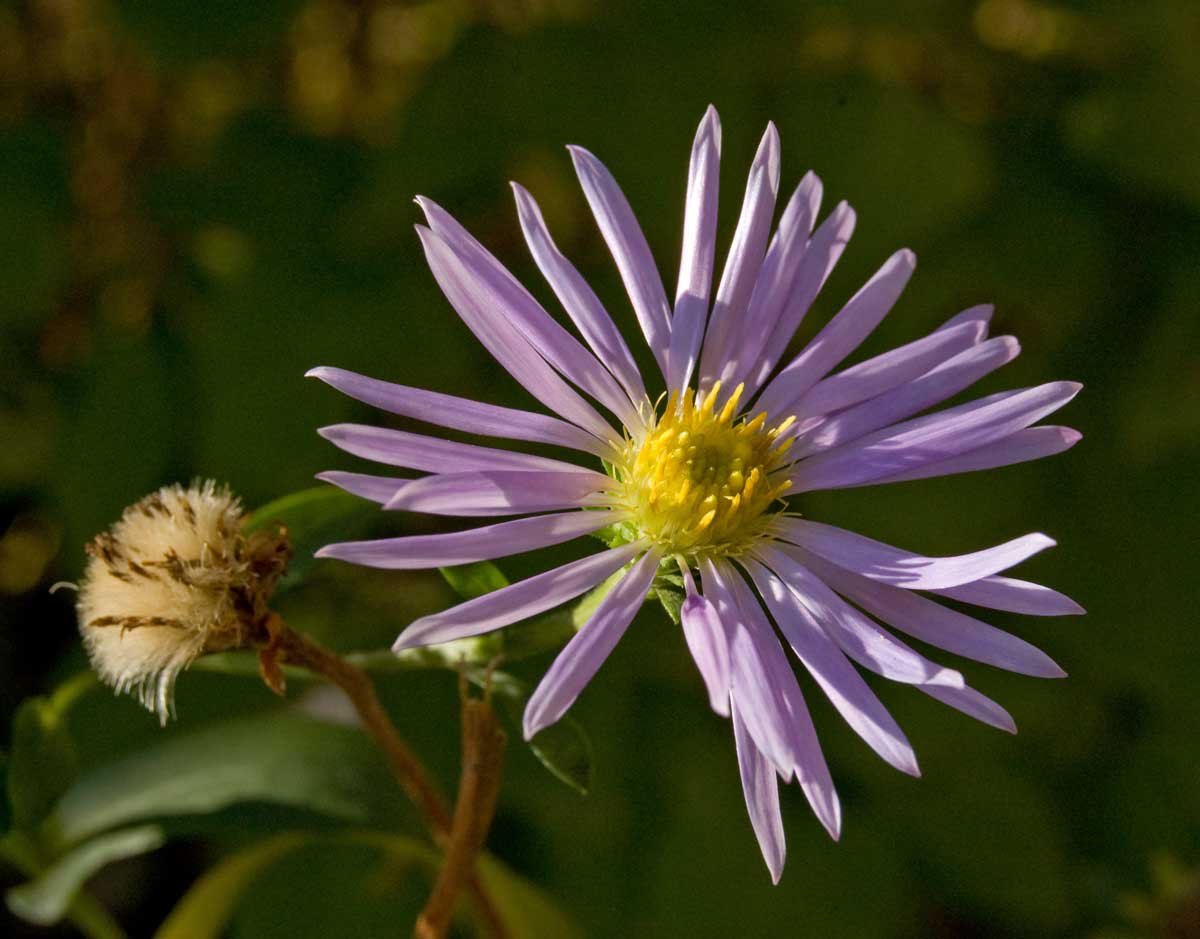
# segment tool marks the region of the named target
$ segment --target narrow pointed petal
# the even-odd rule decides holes
[[[306,376],[321,380],[352,398],[398,415],[464,432],[554,445],[583,451],[605,458],[611,453],[611,448],[577,426],[550,416],[493,405],[378,380],[334,367],[316,367],[307,372]]]
[[[316,478],[336,486],[354,495],[382,504],[390,500],[397,490],[413,480],[404,478],[384,477],[367,474],[339,471],[327,471],[316,474]]]
[[[969,686],[961,688],[951,688],[944,686],[918,686],[920,690],[936,700],[965,714],[983,723],[1012,734],[1017,732],[1016,724],[1010,714],[1001,705]]]
[[[338,424],[317,429],[318,433],[341,449],[354,455],[385,464],[433,473],[457,473],[494,470],[557,472],[586,474],[593,471],[554,459],[453,441],[386,428],[354,424]]]
[[[735,339],[736,352],[730,353],[720,376],[723,384],[731,388],[748,377],[759,363],[764,347],[783,312],[799,273],[814,221],[818,213],[823,193],[822,181],[811,170],[803,178],[790,198],[769,246],[750,299],[741,336]]]
[[[966,309],[952,317],[938,329],[943,330],[949,330],[965,323],[975,323],[984,327],[984,334],[981,339],[986,338],[986,330],[994,313],[994,304],[981,304]]]
[[[731,693],[757,746],[785,778],[790,777],[798,760],[796,735],[789,722],[795,700],[801,700],[795,678],[786,667],[782,670],[773,664],[773,654],[782,658],[782,651],[769,628],[765,629],[743,609],[736,591],[741,584],[741,576],[726,562],[705,559],[701,565],[704,594],[716,606],[720,621],[726,630],[729,652]],[[797,692],[791,695],[787,679]]]
[[[980,341],[986,329],[985,323],[965,322],[949,329],[942,328],[920,339],[889,351],[822,380],[802,395],[787,409],[787,413],[799,417],[831,413],[860,403],[915,379]]]
[[[765,383],[839,259],[851,237],[856,223],[856,213],[844,200],[817,229],[808,243],[801,259],[785,305],[762,348],[761,356],[747,381],[747,391],[752,393]]]
[[[395,652],[414,647],[432,645],[483,634],[534,616],[567,602],[593,588],[627,564],[646,547],[643,543],[634,543],[586,557],[465,602],[449,609],[414,621],[400,636],[392,647]]]
[[[335,558],[365,566],[388,569],[421,569],[464,564],[494,559],[558,544],[595,531],[622,518],[620,513],[605,511],[573,511],[565,513],[518,519],[453,533],[412,536],[330,544],[320,549],[315,556]]]
[[[965,681],[959,672],[941,666],[918,654],[843,600],[817,576],[800,563],[784,549],[763,545],[756,550],[757,557],[791,589],[796,598],[845,653],[861,665],[890,680],[911,684],[928,684],[962,687]]]
[[[570,146],[569,150],[579,179],[602,235],[615,260],[645,337],[664,375],[668,374],[667,358],[670,341],[670,311],[662,281],[645,237],[627,200],[609,171],[592,153],[578,146]]]
[[[754,639],[780,706],[779,716],[784,722],[791,744],[794,759],[790,774],[782,769],[779,774],[784,778],[793,775],[797,778],[809,804],[821,824],[835,841],[840,838],[841,822],[841,806],[810,715],[792,668],[752,590],[743,578],[726,564],[726,579],[745,623]],[[733,699],[738,707],[743,706],[746,700],[744,693],[734,690]]]
[[[554,412],[604,441],[616,441],[616,434],[602,416],[561,378],[546,362],[525,336],[504,315],[497,315],[496,309],[478,291],[471,275],[446,241],[428,229],[418,226],[417,231],[421,239],[429,266],[447,299],[472,332],[498,362],[531,394]]]
[[[774,884],[778,884],[782,874],[786,853],[785,835],[780,810],[777,776],[772,766],[756,747],[736,707],[732,715],[736,750],[746,806],[755,835]]]
[[[949,459],[934,462],[900,473],[872,480],[863,485],[884,484],[980,471],[1028,462],[1061,453],[1073,447],[1083,437],[1078,431],[1062,426],[1044,425],[1020,430],[999,441]]]
[[[894,254],[802,351],[764,390],[756,407],[774,414],[790,413],[790,406],[855,349],[874,329],[895,304],[915,269],[916,257],[909,249],[903,249]]]
[[[483,516],[520,514],[607,504],[608,500],[602,493],[613,485],[613,480],[602,474],[588,471],[567,473],[544,472],[479,471],[475,472],[433,475],[408,482],[402,486],[384,506],[387,510],[402,510],[452,516]]]
[[[521,226],[533,258],[562,305],[593,351],[621,383],[632,402],[637,404],[647,397],[642,378],[629,348],[596,294],[574,266],[561,252],[551,237],[539,207],[531,195],[517,183],[512,183]]]
[[[704,339],[701,361],[701,387],[709,385],[719,378],[726,357],[735,351],[745,324],[745,315],[765,254],[770,234],[771,221],[778,192],[780,168],[780,146],[777,128],[769,123],[751,167],[741,213],[729,251]]]
[[[694,590],[694,585],[688,585],[692,587],[681,608],[681,626],[691,655],[705,683],[713,711],[722,716],[729,716],[730,676],[729,650],[725,631],[714,604]]]
[[[932,591],[941,595],[977,606],[1009,612],[1039,616],[1081,615],[1086,612],[1083,607],[1068,597],[1050,588],[1022,580],[997,576],[991,576],[968,584]]]
[[[680,267],[674,312],[672,317],[669,356],[668,388],[686,388],[695,368],[707,317],[714,265],[718,202],[721,141],[721,127],[716,110],[710,105],[699,125],[692,148],[688,177]]]
[[[1017,392],[1006,393],[902,423],[868,435],[837,449],[818,454],[797,464],[790,473],[794,481],[793,493],[852,486],[915,469],[929,463],[954,457],[993,443],[1025,428],[1068,403],[1081,390],[1079,383],[1060,381]]]
[[[777,524],[780,537],[841,567],[877,581],[905,588],[926,590],[957,586],[1000,572],[1055,544],[1048,536],[1038,533],[1029,534],[994,547],[964,555],[947,557],[928,557],[895,547],[831,525],[798,518],[780,518]]]
[[[800,551],[801,557],[834,589],[884,622],[928,644],[961,656],[1016,673],[1045,678],[1061,678],[1065,673],[1049,656],[1026,641],[967,615],[943,606],[927,597],[850,572],[806,551]]]
[[[904,733],[847,659],[783,582],[759,563],[751,561],[745,565],[787,641],[834,706],[852,728],[880,757],[900,771],[913,776],[920,775],[915,755]]]
[[[997,368],[1013,360],[1019,352],[1019,344],[1011,337],[998,337],[981,343],[962,352],[918,378],[882,395],[863,402],[831,417],[811,432],[804,434],[793,449],[792,456],[797,460],[854,442],[868,434],[907,418],[956,394]]]
[[[592,616],[561,651],[528,701],[523,715],[523,731],[527,741],[542,729],[557,722],[570,707],[615,647],[644,601],[653,582],[661,556],[660,551],[652,550],[644,555],[601,602]]]
[[[611,374],[591,352],[547,313],[522,284],[451,216],[430,200],[420,197],[417,201],[426,213],[431,226],[457,256],[467,277],[464,285],[473,290],[480,306],[515,327],[546,361],[565,377],[605,406],[627,424],[633,419],[633,405]]]

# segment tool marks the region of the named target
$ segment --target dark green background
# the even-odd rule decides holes
[[[353,463],[315,436],[317,425],[382,418],[301,376],[320,363],[501,403],[528,405],[439,296],[412,231],[419,192],[448,207],[549,304],[521,240],[506,180],[520,178],[542,203],[552,229],[631,337],[635,324],[561,145],[583,143],[608,163],[633,203],[669,285],[677,268],[686,162],[694,126],[710,101],[723,115],[722,244],[728,243],[750,157],[768,118],[781,129],[785,189],[811,167],[824,178],[827,210],[843,197],[858,209],[859,229],[806,326],[820,325],[895,248],[911,246],[921,261],[911,287],[863,352],[907,342],[971,303],[995,302],[994,332],[1018,335],[1023,356],[979,387],[981,394],[1066,377],[1087,386],[1061,419],[1085,435],[1067,456],[988,474],[818,495],[803,500],[804,513],[932,554],[955,553],[1040,529],[1061,543],[1020,572],[1069,593],[1090,610],[1085,619],[992,618],[1048,650],[1071,678],[1044,682],[966,665],[967,678],[1010,708],[1022,732],[1009,738],[896,686],[879,689],[916,746],[925,778],[909,780],[881,764],[806,683],[846,816],[841,844],[828,841],[794,786],[783,796],[790,855],[782,884],[772,888],[744,814],[729,726],[713,717],[677,630],[649,607],[574,710],[594,739],[598,774],[590,797],[575,796],[514,745],[491,844],[496,853],[556,895],[591,936],[1087,936],[1122,923],[1123,894],[1146,889],[1156,857],[1200,864],[1200,749],[1196,613],[1197,433],[1200,429],[1200,7],[1192,0],[1109,2],[610,3],[594,0],[386,3],[80,3],[0,5],[0,724],[20,701],[82,666],[69,595],[46,589],[81,572],[83,542],[153,487],[201,474],[228,481],[251,506],[309,484],[314,472]],[[415,615],[451,602],[437,576],[350,572],[328,562],[286,608],[293,620],[346,649],[382,647]],[[384,896],[357,886],[354,864],[316,860],[271,874],[236,935],[404,935]],[[91,763],[207,720],[274,703],[253,683],[192,673],[180,680],[181,723],[163,732],[131,702],[90,697],[80,731]],[[217,857],[216,840],[194,837],[101,875],[94,888],[138,934],[150,931],[194,877]],[[453,676],[392,678],[384,689],[395,714],[449,787],[458,767]],[[502,564],[511,577],[537,568],[537,558]],[[422,530],[428,519],[389,519],[392,530]]]

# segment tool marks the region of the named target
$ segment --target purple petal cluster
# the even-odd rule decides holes
[[[583,456],[589,465],[366,425],[336,425],[320,432],[335,445],[362,458],[427,474],[414,480],[335,471],[321,478],[390,509],[490,520],[463,531],[328,545],[318,554],[383,569],[426,568],[494,559],[604,532],[609,548],[413,623],[396,642],[397,651],[493,631],[574,599],[623,572],[547,672],[526,707],[523,732],[529,737],[563,716],[618,642],[662,572],[678,568],[685,587],[681,631],[717,714],[731,718],[748,813],[771,875],[778,882],[786,854],[777,783],[795,780],[831,837],[840,836],[841,809],[788,649],[866,745],[902,773],[920,775],[913,747],[863,678],[860,668],[902,682],[993,727],[1016,731],[1006,710],[898,638],[900,632],[947,652],[1025,675],[1060,678],[1064,671],[1033,645],[939,601],[1040,616],[1082,613],[1069,597],[1002,573],[1055,542],[1037,533],[958,557],[928,557],[801,516],[801,502],[778,503],[768,512],[747,509],[752,485],[771,486],[783,496],[969,472],[1032,460],[1064,451],[1080,439],[1073,429],[1035,424],[1074,398],[1080,385],[1057,381],[931,411],[1019,354],[1015,338],[988,336],[991,306],[967,308],[921,339],[836,371],[891,310],[916,267],[912,251],[896,251],[794,358],[782,363],[784,351],[851,237],[857,216],[843,201],[818,224],[823,184],[812,172],[802,177],[773,229],[780,178],[779,134],[769,124],[750,169],[738,222],[716,283],[716,232],[721,129],[710,107],[695,136],[687,180],[680,270],[672,303],[630,204],[605,166],[586,149],[570,147],[574,168],[660,373],[647,385],[624,338],[589,285],[557,247],[531,194],[514,184],[519,221],[533,259],[578,333],[567,330],[466,230],[434,202],[419,198],[428,224],[417,229],[434,277],[465,324],[511,376],[554,416],[485,404],[324,367],[309,372],[348,395],[391,413],[459,431],[557,447]],[[671,525],[645,526],[660,491],[641,478],[638,503],[627,484],[635,455],[667,416],[657,392],[665,387],[667,411],[711,422],[718,451],[673,480]],[[751,439],[768,455],[757,480],[741,460]],[[704,540],[717,511],[741,539]],[[688,459],[682,430],[673,458]],[[688,540],[667,537],[687,523]]]

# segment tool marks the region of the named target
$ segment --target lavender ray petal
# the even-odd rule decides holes
[[[908,684],[924,684],[962,687],[965,681],[959,672],[941,666],[920,655],[843,600],[817,576],[783,549],[762,545],[756,551],[756,558],[779,577],[827,634],[846,654],[863,666],[887,679]]]
[[[684,227],[679,274],[669,347],[667,385],[671,389],[682,389],[688,385],[697,360],[707,317],[714,265],[718,202],[721,141],[721,127],[716,110],[710,105],[698,127],[691,152],[685,206]]]
[[[445,240],[428,229],[417,227],[431,271],[449,302],[472,332],[491,354],[526,390],[550,409],[603,441],[616,441],[615,432],[602,416],[562,379],[546,362],[519,330],[480,297],[470,274]]]
[[[994,312],[994,304],[980,304],[966,309],[952,317],[939,327],[940,330],[949,330],[966,323],[975,323],[984,327],[984,332],[980,341],[986,337],[986,331]]]
[[[787,719],[793,702],[789,697],[786,672],[801,704],[795,679],[786,665],[782,673],[772,662],[772,644],[777,655],[782,653],[769,629],[765,631],[744,612],[736,591],[741,581],[740,575],[725,561],[706,559],[700,563],[704,593],[716,607],[719,619],[726,632],[729,653],[731,693],[757,746],[785,778],[790,777],[798,760],[796,736]]]
[[[934,462],[903,472],[871,480],[863,485],[886,484],[986,470],[1027,462],[1062,453],[1075,445],[1083,436],[1077,431],[1063,426],[1045,425],[1020,430],[996,442],[949,459]]]
[[[704,339],[700,371],[700,386],[708,386],[719,377],[726,358],[740,338],[744,325],[744,318],[754,286],[765,256],[778,189],[780,169],[780,148],[778,130],[769,122],[751,167],[740,216],[727,257]]]
[[[602,474],[588,471],[567,473],[541,472],[488,471],[433,475],[406,482],[383,507],[389,510],[403,510],[433,514],[459,516],[509,515],[606,505],[612,500],[602,493],[613,485],[613,480]]]
[[[360,473],[337,471],[327,471],[316,474],[316,478],[336,486],[354,495],[382,504],[390,500],[399,488],[413,480],[406,478],[384,477]]]
[[[713,711],[722,716],[729,716],[730,674],[729,652],[724,628],[714,605],[698,593],[690,592],[681,607],[681,622],[683,634],[692,657],[704,681]]]
[[[426,436],[388,428],[354,424],[339,424],[319,428],[318,433],[341,449],[354,455],[385,464],[434,473],[456,473],[497,470],[588,474],[594,471],[554,459]]]
[[[1009,612],[1039,616],[1081,615],[1086,612],[1083,607],[1068,597],[1050,588],[1023,580],[998,576],[991,576],[974,582],[951,588],[933,590],[934,593],[974,605]]]
[[[960,556],[928,557],[895,547],[831,525],[798,518],[780,518],[776,524],[780,537],[843,568],[877,581],[909,589],[934,589],[957,586],[1003,571],[1056,543],[1047,536],[1039,533],[1029,534],[990,548]]]
[[[668,373],[667,358],[670,341],[670,309],[662,282],[646,239],[626,198],[608,169],[590,152],[578,146],[569,146],[569,150],[580,182],[602,235],[613,256],[648,344],[665,377]]]
[[[735,341],[736,351],[728,356],[720,377],[725,385],[732,388],[751,373],[760,360],[764,345],[780,318],[800,269],[800,262],[806,250],[813,223],[818,213],[823,193],[822,181],[811,171],[804,176],[787,203],[776,232],[769,245],[749,302],[741,336]]]
[[[644,543],[632,543],[578,560],[470,600],[444,611],[420,618],[409,625],[391,647],[395,653],[412,647],[432,645],[483,634],[531,617],[571,600],[596,586],[627,564],[646,547]]]
[[[559,544],[595,531],[624,517],[620,512],[599,511],[576,511],[518,519],[453,533],[410,536],[330,544],[316,552],[316,557],[330,557],[365,566],[388,569],[418,569],[465,564],[494,559]]]
[[[746,566],[755,584],[792,649],[851,728],[884,760],[899,770],[913,776],[920,775],[915,755],[905,735],[860,675],[783,582],[757,562],[748,561]]]
[[[547,362],[561,374],[608,408],[627,425],[636,420],[633,404],[611,374],[591,352],[547,313],[522,284],[451,216],[430,200],[419,197],[417,201],[425,212],[431,226],[456,255],[469,279],[467,285],[473,289],[480,307],[491,310],[494,317],[505,320],[516,328]]]
[[[550,416],[488,404],[375,379],[338,368],[321,366],[309,370],[305,376],[319,379],[350,397],[391,413],[469,433],[549,444],[588,452],[606,459],[611,453],[611,448],[577,426]]]
[[[955,654],[1015,673],[1046,678],[1064,677],[1065,673],[1049,656],[1026,641],[974,618],[946,607],[924,596],[847,571],[807,551],[799,550],[799,556],[835,590],[881,620],[926,643]]]
[[[528,701],[523,715],[523,730],[526,741],[561,718],[607,658],[622,636],[645,599],[656,575],[662,552],[652,549],[643,556],[601,602],[591,617],[561,651]]]
[[[1079,383],[1059,381],[1020,391],[1003,394],[894,425],[833,450],[820,453],[798,463],[790,472],[794,484],[791,493],[848,487],[915,469],[928,463],[948,459],[993,443],[1025,428],[1068,403],[1081,389]]]
[[[920,690],[942,703],[988,725],[1012,734],[1017,732],[1016,724],[1010,714],[1001,705],[969,686],[961,688],[951,688],[943,686],[918,686]]]
[[[812,721],[794,672],[758,600],[742,576],[727,565],[726,579],[768,678],[768,687],[773,688],[778,702],[777,720],[782,720],[791,745],[794,760],[790,770],[781,770],[780,775],[786,779],[794,775],[798,780],[810,806],[823,826],[835,841],[840,838],[841,818],[840,803]],[[744,689],[734,689],[732,698],[744,717],[746,697]]]
[[[797,399],[787,412],[797,418],[834,412],[860,403],[915,379],[962,351],[978,343],[986,330],[986,324],[977,321],[964,323],[949,329],[941,328],[922,338],[865,361],[820,381]]]
[[[521,185],[513,183],[519,218],[526,242],[536,263],[565,310],[601,362],[605,364],[623,386],[631,401],[637,404],[646,398],[646,390],[639,370],[627,344],[594,291],[574,266],[560,251],[551,236],[536,201]]]
[[[996,337],[965,350],[924,375],[883,395],[861,403],[833,416],[810,432],[799,438],[791,455],[797,460],[853,442],[872,432],[915,414],[956,394],[997,368],[1014,359],[1019,352],[1019,344],[1011,337]]]
[[[761,357],[747,379],[747,391],[752,394],[766,381],[840,257],[853,232],[856,222],[856,213],[844,200],[817,229],[807,244],[783,309],[762,346]]]
[[[732,711],[736,751],[746,806],[755,835],[774,884],[778,884],[782,874],[786,853],[785,835],[780,808],[777,777],[773,767],[756,747],[736,707]]]
[[[773,414],[791,413],[790,406],[856,348],[874,329],[895,304],[915,269],[916,257],[909,249],[902,249],[891,256],[869,281],[858,291],[792,362],[787,365],[762,392],[755,408]]]

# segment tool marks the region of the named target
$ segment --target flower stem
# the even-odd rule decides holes
[[[449,927],[457,895],[473,872],[476,858],[484,843],[494,815],[500,786],[506,737],[491,706],[489,693],[480,699],[469,697],[466,676],[460,677],[460,697],[462,704],[462,767],[455,812],[442,868],[427,903],[417,922],[414,939],[443,939]]]
[[[463,847],[456,845],[455,833],[458,813],[452,818],[449,806],[422,763],[401,736],[380,702],[373,683],[367,673],[324,646],[293,630],[276,614],[270,612],[263,622],[268,639],[260,645],[260,670],[267,685],[279,695],[284,692],[284,677],[279,665],[286,663],[301,667],[325,678],[340,688],[352,703],[364,728],[381,748],[394,777],[421,814],[435,842],[446,854],[446,866],[463,855]],[[455,862],[461,867],[454,890],[464,885],[471,894],[478,913],[494,939],[505,939],[506,931],[494,904],[473,869],[476,848],[466,858]],[[494,791],[486,819],[489,824],[496,800]],[[499,790],[498,760],[494,786]],[[464,709],[464,742],[466,733],[467,713]],[[469,772],[464,764],[464,779]]]

